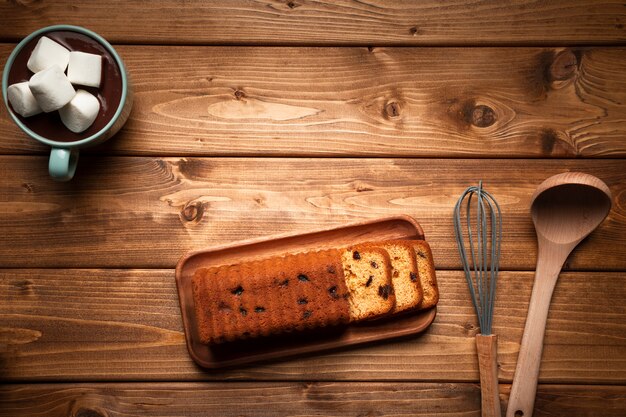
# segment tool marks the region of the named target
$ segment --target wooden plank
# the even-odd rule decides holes
[[[204,371],[194,365],[186,351],[173,270],[108,270],[2,269],[0,273],[0,373],[5,381],[38,381],[271,380],[429,381],[478,382],[475,336],[479,331],[462,271],[437,271],[441,296],[435,321],[425,333],[417,337],[358,348],[224,371]],[[540,377],[541,383],[620,384],[626,380],[626,273],[576,273],[563,273],[556,288],[548,321]],[[511,382],[515,367],[533,281],[533,272],[502,272],[499,278],[493,330],[499,336],[498,357],[500,382]]]
[[[477,2],[455,1],[442,4],[435,0],[415,2],[399,0],[375,0],[366,2],[350,0],[333,1],[285,0],[194,1],[171,0],[152,1],[148,4],[115,0],[102,3],[89,2],[78,6],[69,0],[59,1],[48,0],[35,2],[19,1],[0,2],[0,15],[4,17],[0,30],[0,39],[14,40],[48,24],[73,24],[85,26],[116,42],[134,43],[287,44],[344,45],[348,44],[369,45],[451,45],[516,44],[591,44],[624,43],[626,39],[626,14],[622,2],[585,0],[538,2],[530,0],[486,1]]]
[[[501,265],[502,269],[531,270],[535,267],[536,239],[529,213],[530,197],[537,186],[547,177],[565,171],[590,172],[607,182],[614,196],[613,210],[603,224],[575,250],[566,265],[566,269],[626,270],[623,241],[626,234],[625,196],[626,192],[624,160],[484,160],[240,158],[193,158],[85,157],[80,161],[76,178],[70,183],[57,183],[48,178],[46,158],[29,156],[0,156],[0,265],[7,267],[174,267],[179,258],[188,251],[284,233],[296,233],[343,225],[365,219],[404,214],[412,216],[420,222],[432,247],[438,268],[461,268],[452,226],[452,209],[463,190],[481,179],[502,205],[504,238]]]
[[[105,417],[111,415],[138,416],[234,416],[249,415],[274,417],[300,415],[347,416],[430,416],[461,417],[480,416],[480,395],[478,386],[474,384],[374,383],[232,383],[226,384],[208,383],[71,384],[6,385],[0,388],[0,416],[11,417],[45,415],[50,417],[73,416]],[[626,386],[585,386],[539,385],[534,415],[539,417],[556,415],[622,417],[626,412]],[[504,407],[508,399],[509,385],[501,385],[501,401]]]
[[[127,64],[136,88],[135,105],[126,128],[113,140],[92,152],[130,155],[326,156],[527,157],[626,157],[626,49],[620,48],[369,48],[291,48],[119,46],[120,51]],[[6,108],[0,105],[0,154],[47,153],[47,148],[26,137],[9,119]],[[0,50],[1,59],[7,58],[13,45],[2,44]]]
[[[262,385],[250,383],[211,384],[184,383],[180,384],[109,384],[84,384],[68,386],[51,384],[33,386],[11,385],[0,388],[1,416],[31,416],[41,412],[49,416],[86,415],[96,417],[121,414],[128,415],[172,416],[176,415],[197,416],[215,415],[230,416],[252,415],[257,416],[281,416],[306,415],[341,416],[390,415],[434,415],[459,416],[478,415],[477,387],[469,384],[399,384],[319,383],[271,383]],[[600,394],[600,389],[591,389],[592,394]],[[610,388],[608,392],[622,392]]]

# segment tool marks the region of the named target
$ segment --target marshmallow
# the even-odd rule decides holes
[[[64,72],[69,62],[70,51],[61,45],[47,37],[42,36],[39,40],[31,54],[27,64],[28,69],[35,73],[42,71],[56,64]]]
[[[28,82],[23,82],[19,83],[13,84],[7,88],[7,96],[14,112],[19,114],[24,117],[32,116],[42,112],[41,108],[30,90]]]
[[[101,82],[102,63],[102,59],[100,55],[91,54],[82,52],[72,51],[69,56],[69,62],[67,74],[68,78],[72,84],[76,84],[93,87],[99,87]]]
[[[38,103],[44,112],[51,112],[59,109],[68,103],[75,96],[75,90],[61,69],[58,66],[55,65],[45,70],[39,72],[32,76],[29,82],[29,86]]]
[[[100,104],[98,100],[95,96],[84,90],[79,89],[74,97],[69,103],[59,110],[59,114],[64,125],[70,130],[75,133],[80,133],[87,129],[95,121],[100,109]]]

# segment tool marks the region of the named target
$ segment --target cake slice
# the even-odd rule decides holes
[[[350,316],[350,321],[356,321],[379,317],[388,313],[392,310],[395,302],[395,297],[391,279],[391,261],[388,253],[383,249],[365,245],[361,245],[346,249],[342,253],[343,270],[346,284],[349,292]]]
[[[419,272],[419,276],[423,292],[423,298],[417,308],[421,310],[430,308],[436,305],[439,299],[439,295],[436,278],[433,257],[429,244],[423,240],[418,240],[414,241],[410,241],[415,252],[417,266]]]
[[[393,314],[417,308],[422,300],[422,289],[418,273],[418,269],[416,263],[416,255],[413,247],[410,241],[404,240],[392,240],[372,243],[376,247],[382,248],[388,252],[391,260],[391,268],[392,284],[395,295],[395,304],[392,310]]]

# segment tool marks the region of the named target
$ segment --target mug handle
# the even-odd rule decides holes
[[[77,165],[79,153],[77,149],[72,149],[52,148],[49,160],[49,174],[54,180],[61,181],[68,181],[73,178]]]

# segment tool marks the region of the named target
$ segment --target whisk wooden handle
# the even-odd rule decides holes
[[[501,417],[501,409],[499,397],[497,369],[497,335],[485,335],[479,334],[475,336],[478,355],[480,375],[481,395],[481,403],[482,417]]]

